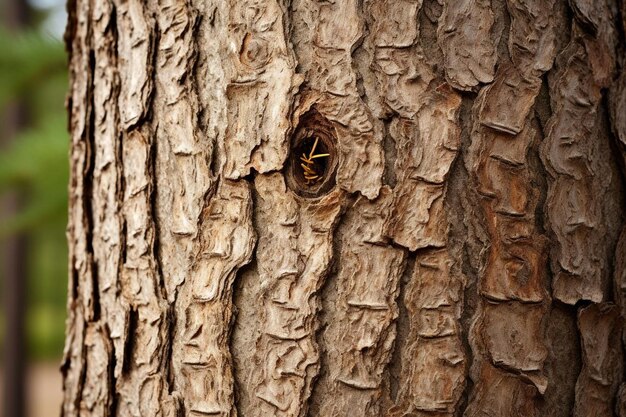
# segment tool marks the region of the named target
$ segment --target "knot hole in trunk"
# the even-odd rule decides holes
[[[335,175],[338,159],[336,144],[336,132],[331,122],[313,108],[302,116],[291,141],[291,146],[286,175],[287,183],[291,190],[301,197],[314,198],[321,196],[329,192],[335,185]]]

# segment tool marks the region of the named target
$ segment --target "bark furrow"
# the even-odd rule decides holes
[[[319,352],[316,336],[318,325],[317,315],[320,305],[318,294],[329,271],[333,253],[333,234],[342,209],[343,191],[336,190],[320,199],[310,200],[296,198],[288,189],[281,174],[257,175],[254,185],[258,194],[259,222],[268,226],[259,232],[259,240],[256,255],[262,292],[261,297],[262,306],[260,320],[261,332],[257,340],[251,379],[254,397],[245,414],[250,417],[272,415],[279,417],[304,417],[307,413],[307,404],[312,391],[312,384],[319,371]]]
[[[580,309],[578,315],[578,325],[581,336],[581,342],[583,366],[576,385],[576,400],[573,417],[610,416],[615,415],[616,395],[623,377],[624,362],[623,347],[619,336],[622,332],[623,320],[618,307],[611,303],[598,303]]]
[[[164,362],[169,342],[167,338],[170,326],[168,312],[168,305],[162,288],[155,257],[155,230],[151,201],[154,185],[151,156],[154,144],[150,140],[151,131],[145,128],[130,131],[123,136],[122,155],[125,184],[122,209],[124,224],[126,250],[121,277],[121,294],[130,311],[125,315],[126,329],[124,359],[122,363],[122,374],[118,379],[117,388],[121,395],[118,405],[118,414],[138,417],[147,414],[156,415],[168,415],[166,408],[168,390]]]
[[[436,248],[417,255],[416,265],[406,288],[403,302],[407,310],[409,328],[403,339],[396,341],[401,362],[397,396],[393,398],[387,393],[386,403],[389,415],[400,416],[410,413],[434,413],[438,415],[452,415],[464,389],[465,353],[461,342],[458,321],[461,315],[464,278],[451,271],[452,262],[448,246],[448,218],[444,208],[447,175],[457,155],[460,143],[460,131],[458,120],[461,97],[437,76],[418,43],[420,32],[418,16],[422,1],[372,3],[370,10],[371,27],[369,41],[373,49],[373,68],[376,76],[381,103],[381,117],[390,118],[389,133],[394,140],[397,156],[394,167],[396,182],[392,195],[394,200],[385,217],[384,234],[397,243],[412,251],[428,248]],[[397,11],[389,15],[390,7]]]
[[[484,126],[479,112],[491,91],[485,89],[478,97],[473,113],[475,118],[470,149],[466,163],[471,174],[485,219],[485,227],[490,241],[485,260],[479,271],[478,289],[481,299],[472,326],[472,346],[475,356],[471,374],[475,384],[465,415],[469,417],[483,415],[538,415],[539,396],[545,393],[548,382],[543,368],[548,352],[544,338],[544,324],[550,301],[546,286],[547,276],[546,239],[536,225],[535,213],[538,205],[539,193],[536,187],[537,179],[529,161],[530,153],[538,147],[538,133],[532,118],[527,118],[520,133],[513,135]],[[524,400],[523,410],[517,410],[519,398]],[[494,386],[499,379],[503,381],[501,387]],[[497,88],[495,83],[489,88]]]
[[[117,70],[117,35],[114,31],[115,25],[112,1],[93,3],[93,67],[94,74],[93,93],[93,186],[91,187],[92,237],[93,258],[97,282],[99,313],[99,319],[106,324],[113,345],[116,365],[115,378],[121,374],[125,342],[128,312],[119,299],[122,247],[126,245],[123,240],[120,201],[122,197],[119,116],[117,104],[119,92],[119,80]]]
[[[349,415],[368,416],[380,416],[384,397],[383,384],[384,372],[390,359],[396,336],[395,321],[398,316],[397,298],[400,290],[399,281],[404,271],[406,251],[387,244],[382,234],[384,220],[391,203],[391,193],[387,187],[383,187],[378,198],[373,203],[361,197],[346,212],[337,235],[342,242],[338,255],[339,271],[331,278],[333,298],[327,301],[333,306],[326,313],[326,326],[322,334],[326,351],[323,357],[327,364],[328,374],[322,375],[316,386],[317,405],[312,415],[321,415],[329,417],[341,417]],[[367,219],[369,227],[363,228],[362,219]]]
[[[612,192],[618,183],[614,165],[606,156],[610,154],[607,132],[601,128],[604,116],[601,108],[602,88],[607,86],[611,75],[605,67],[594,70],[595,54],[607,49],[610,41],[584,33],[579,24],[574,22],[571,41],[558,57],[555,71],[550,78],[550,91],[552,106],[552,115],[546,127],[547,136],[542,147],[542,157],[548,173],[548,192],[546,204],[547,224],[554,237],[551,260],[554,277],[552,285],[554,298],[572,305],[581,300],[601,302],[607,299],[610,282],[610,267],[609,258],[617,237],[614,225],[620,221],[617,208],[619,204],[614,198]],[[602,58],[607,60],[614,59],[608,55]]]
[[[621,154],[620,166],[622,173],[622,182],[626,177],[626,72],[623,67],[620,75],[611,88],[609,99],[611,124],[617,148]],[[615,251],[613,277],[613,288],[614,300],[620,310],[622,320],[626,317],[626,226],[622,226],[622,228]],[[616,416],[622,417],[626,416],[626,375],[621,375],[622,382],[617,397],[617,403],[615,407]],[[622,331],[622,350],[626,345],[626,327],[623,320],[621,321]],[[622,16],[624,17],[624,10],[622,10]]]
[[[524,127],[542,83],[541,77],[543,73],[551,69],[557,50],[557,31],[563,30],[562,4],[555,0],[544,1],[540,0],[507,0],[508,8],[511,18],[508,47],[511,61],[499,65],[494,82],[486,87],[485,97],[480,110],[481,123],[496,130],[512,134],[519,134]],[[508,111],[501,111],[504,107]]]
[[[93,75],[90,61],[91,49],[91,15],[88,1],[77,0],[69,10],[72,25],[68,25],[67,49],[71,51],[70,66],[71,86],[68,98],[69,121],[71,128],[70,140],[71,146],[70,154],[71,162],[70,176],[68,237],[69,255],[68,311],[67,334],[62,365],[64,394],[62,415],[68,417],[78,416],[82,407],[82,394],[86,379],[87,357],[86,337],[87,323],[95,318],[94,304],[97,299],[94,287],[93,252],[91,242],[90,206],[91,166],[91,155],[93,151],[92,121],[93,103],[92,97]]]
[[[252,198],[249,184],[245,181],[231,181],[223,179],[201,215],[200,226],[201,232],[189,274],[179,293],[176,306],[182,314],[177,323],[173,348],[174,369],[179,378],[179,389],[187,394],[183,400],[188,414],[213,415],[223,417],[236,416],[234,397],[234,383],[233,368],[229,345],[232,316],[232,289],[238,269],[249,262],[255,243],[255,232],[252,225]]]
[[[401,360],[401,378],[395,403],[390,409],[389,416],[421,415],[435,415],[439,417],[449,417],[453,416],[465,386],[466,364],[466,356],[461,340],[459,320],[462,312],[465,281],[463,277],[452,271],[453,260],[448,248],[436,248],[427,250],[417,255],[415,267],[411,278],[406,287],[404,299],[409,319],[409,330],[404,340],[398,341]]]

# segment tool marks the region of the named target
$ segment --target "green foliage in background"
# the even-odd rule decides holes
[[[67,215],[68,152],[67,117],[63,103],[67,86],[66,58],[63,43],[34,31],[26,31],[13,36],[0,28],[0,113],[4,114],[9,106],[19,102],[25,107],[27,118],[25,127],[14,136],[5,140],[6,145],[0,150],[0,196],[10,193],[17,194],[22,202],[19,212],[0,217],[0,240],[19,234],[25,235],[27,244],[27,341],[31,358],[42,359],[59,357],[63,348],[67,273],[67,248],[65,238]]]

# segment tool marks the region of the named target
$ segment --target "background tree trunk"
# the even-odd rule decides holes
[[[617,0],[414,0],[344,1],[216,0],[70,0],[67,36],[72,80],[68,103],[72,136],[69,240],[70,246],[69,315],[64,363],[64,416],[211,416],[276,417],[626,416],[622,334],[626,303],[626,232],[622,232],[624,201],[623,172],[626,153],[626,76],[622,70],[625,13]]]
[[[8,239],[0,239],[0,276],[2,280],[2,309],[6,326],[3,330],[2,361],[3,368],[2,411],[5,416],[24,417],[28,411],[26,401],[27,371],[26,362],[26,289],[27,241],[25,236],[21,233]],[[0,114],[3,128],[0,134],[0,152],[5,152],[16,133],[27,124],[28,116],[26,103],[22,100],[15,100],[6,106]],[[0,9],[3,15],[1,21],[3,28],[15,32],[26,27],[29,23],[30,12],[28,3],[22,1],[10,0],[5,2]],[[13,192],[0,198],[0,217],[7,218],[21,211],[25,192]]]

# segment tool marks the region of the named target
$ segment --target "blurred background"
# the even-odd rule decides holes
[[[64,0],[0,0],[0,285],[0,350],[2,357],[0,364],[0,415],[7,417],[46,417],[59,415],[61,396],[61,381],[59,369],[64,339],[67,263],[65,232],[67,213],[68,149],[67,119],[64,106],[64,99],[68,84],[66,66],[67,61],[62,40],[66,17]]]

